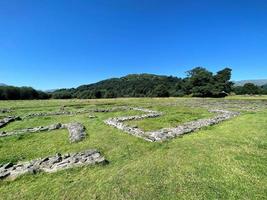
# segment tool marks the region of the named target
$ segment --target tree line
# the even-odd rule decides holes
[[[36,90],[30,87],[23,87],[5,86],[0,86],[0,100],[22,100],[41,99],[47,99],[51,97],[51,95],[41,91]]]
[[[243,86],[234,86],[234,83],[230,81],[232,70],[229,68],[225,68],[215,73],[213,73],[202,67],[197,67],[185,73],[188,75],[184,78],[180,78],[172,76],[164,76],[149,74],[133,74],[123,77],[104,80],[93,84],[83,85],[76,88],[55,90],[54,92],[48,93],[36,90],[30,87],[0,86],[0,99],[3,100],[30,99],[46,99],[50,98],[59,99],[64,99],[77,98],[81,99],[104,98],[129,97],[180,97],[184,96],[203,97],[223,97],[233,93],[239,95],[247,94],[251,95],[260,94],[267,94],[267,85],[261,86],[257,86],[251,83],[247,83]]]
[[[262,86],[258,86],[252,83],[247,83],[242,86],[237,86],[233,88],[233,92],[238,95],[246,95],[244,94],[253,95],[265,95],[263,94],[267,95],[267,84]]]
[[[77,88],[56,90],[52,93],[52,97],[61,99],[68,98],[79,98],[83,99],[92,98],[105,98],[128,97],[178,97],[188,95],[196,97],[223,97],[230,93],[232,90],[233,83],[230,81],[231,77],[231,68],[226,68],[219,71],[215,74],[202,67],[197,67],[187,72],[187,78],[180,78],[172,76],[162,76],[150,74],[134,74],[119,78],[114,78],[87,85],[83,85]]]

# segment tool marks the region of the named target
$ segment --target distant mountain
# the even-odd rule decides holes
[[[0,86],[8,86],[6,84],[2,83],[0,83]]]
[[[57,90],[59,89],[49,89],[44,91],[44,92],[48,93],[52,93]]]
[[[235,83],[235,86],[242,86],[247,83],[252,83],[259,86],[262,86],[267,84],[267,79],[257,79],[255,80],[245,80],[237,81],[233,82]]]

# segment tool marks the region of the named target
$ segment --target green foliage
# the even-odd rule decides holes
[[[75,89],[59,89],[61,90],[57,90],[52,93],[52,98],[57,99],[68,99],[73,98],[72,93],[74,90]]]
[[[267,84],[266,84],[262,86],[261,87],[261,93],[263,94],[267,94]]]
[[[162,76],[150,74],[133,74],[120,78],[114,78],[87,85],[83,85],[75,89],[66,90],[66,89],[57,90],[52,95],[53,98],[69,97],[82,99],[95,98],[105,98],[128,97],[168,97],[170,96],[175,97],[193,94],[193,96],[204,97],[222,97],[231,92],[232,83],[229,81],[231,77],[231,68],[226,68],[218,72],[214,75],[203,67],[198,67],[188,71],[188,77],[183,79],[181,78],[170,76]]]
[[[267,94],[267,85],[259,86],[256,85],[252,83],[248,83],[244,84],[244,86],[237,86],[234,88],[234,92],[238,95],[242,95],[247,94],[251,95],[260,94]]]
[[[223,97],[227,95],[227,93],[231,92],[232,82],[230,82],[231,74],[231,70],[230,68],[226,68],[220,71],[219,71],[214,75],[203,67],[197,67],[187,72],[188,76],[188,77],[185,81],[185,88],[184,88],[187,94],[192,94],[193,96],[200,97]]]
[[[88,99],[89,98],[105,98],[128,97],[160,97],[177,96],[177,87],[181,91],[180,94],[182,94],[182,79],[176,77],[168,76],[160,76],[148,74],[134,74],[119,78],[114,78],[98,82],[98,83],[87,85],[83,85],[75,89],[66,90],[66,89],[54,91],[51,97],[56,98],[60,98],[60,96],[70,96],[74,98]]]
[[[267,94],[267,85],[260,87],[249,83],[242,86],[233,87],[233,83],[230,81],[231,77],[231,68],[225,68],[219,71],[215,74],[202,67],[197,67],[187,72],[187,77],[182,79],[174,76],[164,76],[149,74],[133,74],[120,78],[114,78],[105,80],[92,84],[79,86],[78,88],[64,89],[60,89],[50,93],[46,93],[32,89],[34,88],[26,87],[0,86],[0,99],[6,100],[21,99],[46,99],[51,97],[55,99],[72,99],[70,98],[87,99],[114,98],[121,97],[179,97],[189,95],[196,97],[224,97],[234,91],[237,94]]]
[[[41,91],[38,91],[30,87],[23,87],[5,86],[0,86],[0,99],[3,100],[17,100],[22,99],[22,100],[41,99],[47,99],[51,96],[46,93]]]

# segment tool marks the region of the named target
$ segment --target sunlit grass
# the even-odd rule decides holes
[[[110,162],[109,165],[74,168],[51,174],[44,173],[23,176],[13,181],[0,180],[0,199],[146,199],[259,199],[266,199],[267,171],[267,110],[259,112],[247,112],[236,118],[211,127],[205,128],[195,133],[161,143],[150,143],[103,124],[103,119],[116,116],[132,115],[141,113],[134,111],[125,111],[110,113],[94,113],[97,117],[90,120],[88,114],[73,116],[59,116],[39,117],[9,124],[3,130],[9,130],[49,124],[59,122],[77,121],[83,123],[87,130],[87,136],[84,141],[74,144],[69,143],[67,130],[59,130],[47,132],[0,138],[0,163],[23,161],[55,154],[59,152],[75,152],[92,148],[98,148]],[[118,105],[127,105],[144,107],[165,112],[164,116],[153,119],[132,122],[145,129],[157,129],[163,126],[172,126],[192,119],[205,118],[210,115],[207,110],[187,108],[183,105],[165,106],[181,100],[175,98],[157,99],[138,99],[84,100],[21,101],[0,101],[0,107],[13,107],[15,115],[33,111],[50,111],[59,110],[62,105],[66,105],[66,108],[79,109],[84,106],[89,107],[99,106],[110,107]]]

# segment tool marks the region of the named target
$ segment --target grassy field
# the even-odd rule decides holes
[[[88,114],[69,116],[51,116],[31,118],[20,121],[13,122],[0,130],[11,130],[52,124],[58,122],[81,122],[86,126],[88,137],[80,143],[70,144],[68,140],[68,134],[66,130],[59,130],[48,132],[22,135],[0,138],[0,163],[23,161],[55,154],[57,153],[74,152],[94,148],[98,148],[110,163],[105,165],[75,168],[57,172],[52,174],[42,173],[22,176],[13,181],[7,180],[0,180],[0,199],[137,199],[267,199],[267,98],[236,97],[225,100],[244,106],[259,105],[258,111],[242,110],[240,116],[212,127],[204,128],[197,132],[164,142],[151,143],[127,134],[104,124],[103,120],[110,117],[140,114],[136,111],[125,111],[106,113],[91,113],[97,117],[89,120]],[[1,118],[7,115],[14,115],[23,116],[28,113],[58,111],[64,105],[67,110],[76,110],[90,108],[109,108],[117,106],[136,106],[164,112],[163,116],[158,118],[127,122],[131,125],[135,125],[146,130],[153,130],[165,127],[171,127],[189,121],[212,116],[206,109],[214,106],[214,102],[225,105],[224,100],[215,99],[159,98],[145,98],[133,99],[75,100],[11,101],[0,101],[0,108],[11,108],[13,112],[0,114]],[[199,102],[206,105],[206,107],[200,106]],[[241,108],[230,108],[237,110]]]

